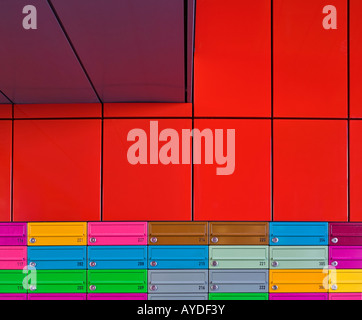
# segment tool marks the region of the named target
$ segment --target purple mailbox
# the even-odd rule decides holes
[[[0,223],[0,246],[26,246],[27,244],[27,224],[25,223]]]

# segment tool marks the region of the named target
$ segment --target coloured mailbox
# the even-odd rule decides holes
[[[330,293],[329,296],[329,300],[362,300],[362,293]]]
[[[334,267],[338,269],[362,269],[362,246],[337,246],[329,248],[329,264]]]
[[[270,270],[270,275],[269,292],[274,293],[318,293],[327,292],[328,290],[327,279],[328,281],[328,271],[320,270],[288,270]]]
[[[149,244],[152,245],[208,245],[208,240],[207,233],[208,225],[206,222],[149,222]]]
[[[328,246],[276,246],[270,248],[270,269],[320,269],[328,266]]]
[[[362,223],[330,223],[329,228],[330,228],[329,237],[329,245],[334,246],[362,246]]]
[[[148,300],[208,300],[208,295],[206,294],[149,294],[148,296]]]
[[[210,293],[268,293],[268,270],[253,269],[237,270],[233,269],[229,270],[223,270],[209,270],[209,289]]]
[[[147,222],[92,222],[88,224],[88,245],[93,246],[105,246],[110,245],[114,246],[121,245],[147,245],[147,240],[148,229]]]
[[[87,295],[85,294],[29,294],[28,296],[28,300],[87,300]]]
[[[0,294],[0,300],[27,300],[27,294]]]
[[[148,246],[148,268],[151,269],[207,269],[208,265],[208,246]]]
[[[339,270],[333,269],[329,271],[329,285],[330,293],[362,293],[362,269],[357,269]]]
[[[148,270],[148,293],[178,293],[208,293],[208,270]]]
[[[233,269],[264,269],[268,268],[269,246],[209,246],[209,254],[210,260],[209,264],[210,268]]]
[[[27,224],[25,223],[0,223],[0,246],[20,246],[24,245],[24,247],[27,243]]]
[[[27,274],[26,270],[24,275],[23,270],[0,270],[0,294],[5,293],[7,294],[12,293],[16,294],[17,293],[26,293],[27,289],[23,287],[23,282]]]
[[[147,266],[147,246],[94,246],[92,247],[88,247],[88,269],[112,270],[117,269],[145,269]]]
[[[270,225],[270,245],[291,246],[319,246],[328,245],[328,223],[310,222],[295,222],[297,223],[289,222],[271,222]]]
[[[27,264],[27,247],[25,246],[0,246],[0,270],[10,270],[23,269]]]
[[[88,293],[147,293],[147,270],[88,270]]]
[[[86,293],[86,284],[87,272],[84,270],[38,270],[29,272],[29,293],[34,294],[63,293]]]
[[[87,296],[87,300],[147,300],[147,294],[140,293],[136,294],[124,294],[120,293],[122,294],[88,294]]]
[[[63,222],[59,223],[28,223],[28,246],[82,246],[86,245],[87,241],[87,223],[83,222]]]
[[[268,293],[210,293],[209,296],[209,300],[268,300]]]
[[[210,244],[215,245],[268,245],[269,241],[268,236],[268,223],[264,222],[209,222],[209,232]]]
[[[292,293],[286,294],[280,293],[282,294],[270,294],[269,296],[269,300],[328,300],[328,293]]]
[[[34,246],[32,247],[28,247],[28,264],[38,270],[67,270],[86,269],[86,263],[87,251],[85,246],[42,246],[38,247]]]

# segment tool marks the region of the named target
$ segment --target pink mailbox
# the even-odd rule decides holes
[[[25,246],[0,246],[0,270],[20,270],[27,266],[27,247]]]

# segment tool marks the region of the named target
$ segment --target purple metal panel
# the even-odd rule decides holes
[[[0,246],[22,246],[22,245],[26,246],[27,244],[27,224],[25,223],[0,223]]]
[[[28,296],[28,300],[86,300],[86,294],[29,294]]]
[[[195,15],[195,0],[188,0],[188,12],[187,19],[188,23],[187,28],[187,80],[187,97],[186,102],[192,102],[193,86],[193,72],[194,42],[194,37]]]
[[[185,36],[184,21],[184,0],[107,0],[106,2],[97,0],[51,0],[52,3],[101,98],[105,102],[185,102],[185,57],[184,40]]]
[[[329,247],[329,264],[338,269],[362,269],[362,246],[338,246],[333,247]]]
[[[329,296],[329,300],[362,300],[362,293],[330,293]]]
[[[282,293],[280,294],[269,294],[269,300],[328,300],[328,293]]]
[[[0,5],[0,44],[0,89],[15,103],[86,103],[99,102],[79,63],[46,0],[34,0],[30,2],[25,0],[1,0]],[[24,30],[23,21],[26,15],[22,13],[24,6],[31,4],[37,8],[37,30]]]
[[[8,104],[9,102],[9,101],[0,91],[0,104]]]
[[[362,223],[330,223],[329,226],[330,230],[329,231],[329,245],[334,246],[362,246]]]
[[[0,300],[27,300],[27,294],[0,294]]]
[[[87,300],[147,300],[147,294],[88,294],[87,296]]]

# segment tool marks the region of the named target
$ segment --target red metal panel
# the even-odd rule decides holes
[[[191,219],[191,164],[150,164],[150,119],[119,119],[117,120],[105,120],[104,125],[104,220],[111,221],[123,220],[128,221],[146,221],[165,220],[170,221],[179,220],[186,221]],[[147,164],[130,164],[127,156],[128,150],[135,142],[127,140],[129,131],[136,128],[143,129],[147,137]],[[157,121],[159,134],[163,129],[171,128],[177,131],[180,137],[180,143],[182,129],[191,129],[191,120],[181,119],[176,120],[165,119]],[[159,142],[160,149],[166,142]]]
[[[244,1],[236,0],[198,0],[196,6],[195,82],[195,116],[241,116],[268,117],[271,113],[271,0]]]
[[[100,219],[100,173],[101,143],[101,120],[19,120],[15,122],[14,133],[14,221],[83,221]]]
[[[12,138],[12,122],[7,120],[2,120],[0,123],[0,187],[0,221],[10,221],[11,199],[10,201],[11,177],[11,160]]]
[[[347,121],[341,120],[275,120],[274,127],[274,220],[279,221],[347,221]]]
[[[214,164],[196,164],[194,174],[195,216],[195,220],[218,221],[269,221],[271,217],[271,200],[270,186],[271,158],[270,154],[271,148],[271,124],[269,120],[195,120],[195,128],[202,130],[207,128],[214,129],[224,129],[224,155],[226,148],[226,129],[235,129],[235,171],[230,175],[217,175],[217,168],[226,166],[216,164],[214,155]],[[205,149],[203,145],[202,155],[205,160]]]
[[[361,147],[362,137],[362,122],[358,120],[350,121],[350,220],[356,222],[362,222],[362,161],[362,151]]]
[[[0,104],[0,118],[3,119],[11,119],[12,117],[12,106],[7,104]]]
[[[19,104],[14,106],[14,117],[17,118],[75,118],[102,117],[102,108],[101,104],[92,104],[26,104],[28,105]]]
[[[323,117],[330,118],[347,117],[347,0],[336,0],[331,3],[321,0],[306,0],[302,1],[288,0],[274,0],[274,95],[275,99],[274,110],[274,115],[282,117]],[[323,20],[328,15],[323,13],[323,8],[328,5],[334,5],[337,10],[337,29],[326,30],[323,26]]]

